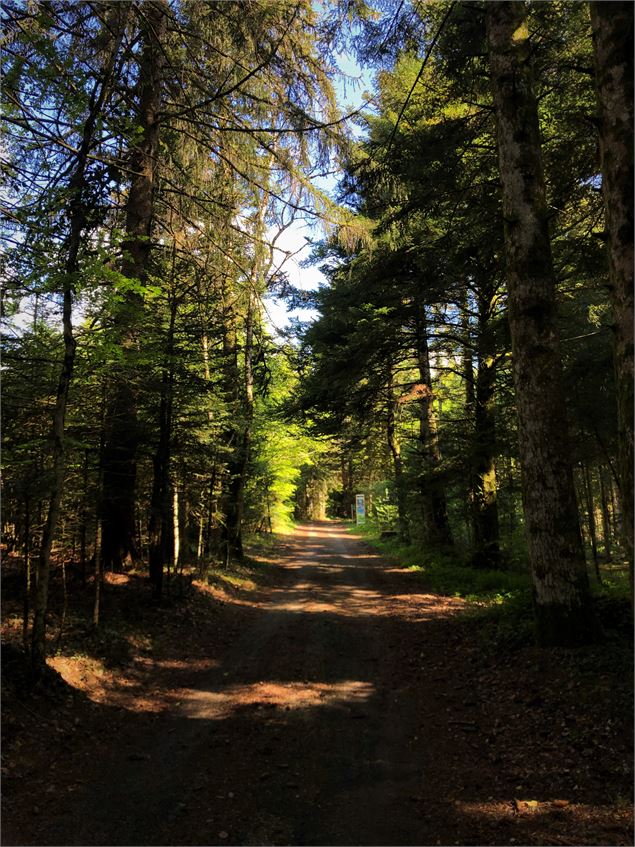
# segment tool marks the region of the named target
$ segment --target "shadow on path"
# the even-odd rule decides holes
[[[492,761],[491,737],[484,729],[489,704],[475,694],[479,663],[472,644],[466,647],[458,615],[463,601],[426,594],[399,568],[389,565],[336,522],[302,525],[279,559],[283,579],[255,595],[238,595],[224,612],[235,616],[233,636],[222,651],[216,644],[192,656],[174,644],[174,659],[139,658],[115,689],[106,692],[94,720],[104,729],[93,757],[70,744],[65,775],[75,773],[78,779],[70,792],[61,777],[48,801],[18,835],[8,827],[4,844],[332,844],[454,844],[570,843],[559,833],[572,809],[552,802],[567,784],[560,761],[549,761],[548,750],[539,777],[521,776]],[[578,790],[576,800],[589,806],[600,821],[609,800],[590,786]],[[625,828],[607,813],[606,843],[621,843]],[[540,806],[513,806],[516,792],[542,792]],[[509,703],[508,744],[516,744],[518,704]]]

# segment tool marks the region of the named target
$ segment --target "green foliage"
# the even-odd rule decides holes
[[[592,583],[593,590],[597,597],[612,601],[628,601],[630,598],[630,590],[628,570],[622,563],[610,562],[601,566],[602,584],[598,584],[595,580]]]
[[[247,495],[248,513],[251,526],[260,526],[266,518],[265,524],[269,531],[278,532],[292,529],[296,490],[300,479],[302,468],[318,461],[325,448],[324,443],[312,438],[301,425],[285,418],[284,409],[289,397],[297,390],[298,379],[285,355],[281,354],[271,359],[272,377],[271,391],[257,403],[254,425],[254,451],[249,478]]]
[[[141,4],[47,4],[22,14],[23,3],[10,1],[4,59],[7,204],[6,297],[4,471],[8,521],[22,527],[27,497],[38,512],[37,541],[49,492],[50,412],[61,363],[60,293],[72,291],[77,352],[65,423],[67,483],[62,505],[63,541],[93,551],[103,479],[105,446],[118,419],[117,389],[130,390],[129,430],[135,442],[132,459],[140,556],[146,556],[159,465],[164,475],[160,504],[165,548],[173,550],[173,495],[180,497],[181,559],[207,562],[219,556],[232,514],[251,531],[289,529],[295,513],[329,510],[332,515],[349,515],[354,494],[365,493],[371,518],[413,540],[410,545],[383,544],[433,590],[509,610],[527,594],[517,437],[502,252],[503,234],[495,128],[485,50],[482,4],[458,4],[421,74],[425,32],[435,32],[447,4],[426,4],[397,12],[389,42],[372,24],[379,15],[361,0],[346,7],[375,38],[377,66],[373,111],[358,117],[359,138],[352,144],[340,132],[333,86],[333,44],[344,39],[335,7],[328,4],[251,3],[247,16],[238,0],[227,0],[220,15],[215,4],[174,2],[161,51],[168,63],[157,77],[162,111],[147,231],[134,232],[137,211],[129,209],[134,161],[144,141],[140,75],[146,19]],[[530,4],[563,343],[568,410],[575,438],[574,459],[585,467],[609,467],[616,453],[615,400],[601,202],[598,183],[589,25],[583,4]],[[320,314],[295,343],[272,335],[262,304],[268,294],[288,289],[274,243],[300,216],[321,217],[328,237],[315,250],[329,284],[303,296]],[[504,571],[466,567],[476,544],[477,492],[484,477],[494,481]],[[454,544],[422,546],[432,491],[441,493]],[[315,184],[336,146],[343,171],[340,207]],[[104,94],[92,131],[81,191],[73,183],[90,108]],[[82,210],[77,272],[67,273],[71,219]],[[614,535],[619,518],[608,482],[603,512]],[[605,597],[622,596],[621,577],[608,572],[602,592]],[[101,93],[99,75],[113,49],[113,84]],[[124,274],[135,248],[148,256],[138,275]],[[120,43],[112,38],[121,9],[127,10]],[[22,317],[35,304],[39,315],[32,329]]]
[[[493,603],[499,605],[513,598],[526,594],[530,587],[529,576],[526,571],[472,568],[464,566],[451,554],[443,554],[438,551],[426,551],[416,544],[404,544],[391,538],[385,540],[379,539],[379,529],[376,524],[370,523],[362,529],[365,537],[390,557],[396,558],[401,564],[419,577],[430,590],[436,593],[464,598],[469,601]]]

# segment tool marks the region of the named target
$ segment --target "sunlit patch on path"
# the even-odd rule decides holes
[[[196,691],[182,692],[188,699],[183,704],[182,711],[190,718],[220,719],[228,716],[234,710],[247,707],[258,708],[283,708],[287,711],[310,708],[364,703],[374,692],[374,686],[366,681],[348,680],[338,683],[315,682],[311,683],[299,682],[282,683],[260,682],[249,685],[234,685],[218,691]]]

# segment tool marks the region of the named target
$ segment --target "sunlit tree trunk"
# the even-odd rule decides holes
[[[540,643],[576,645],[596,636],[596,626],[589,595],[589,585],[580,531],[569,447],[556,316],[555,284],[549,235],[536,97],[533,90],[529,35],[524,2],[498,2],[486,4],[491,75],[496,114],[499,161],[502,188],[509,322],[511,334],[523,485],[525,524],[534,594],[537,636]]]
[[[599,131],[609,259],[610,294],[614,325],[614,348],[618,409],[618,442],[619,452],[618,469],[625,549],[629,560],[632,599],[633,585],[633,468],[634,458],[633,445],[634,407],[633,314],[634,299],[633,286],[633,194],[634,190],[633,167],[633,2],[593,2],[590,4],[600,118]]]

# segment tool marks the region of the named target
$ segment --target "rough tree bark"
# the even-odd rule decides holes
[[[533,585],[537,640],[542,644],[578,645],[595,637],[597,629],[592,609],[570,460],[556,314],[555,283],[549,233],[537,108],[530,61],[530,44],[524,2],[498,2],[487,4],[487,27],[492,87],[496,112],[499,162],[502,191],[509,323],[512,341],[513,368],[518,418],[526,536]]]
[[[139,436],[137,414],[137,395],[132,364],[138,343],[137,332],[139,313],[143,306],[143,298],[138,292],[129,292],[116,317],[116,325],[124,360],[123,366],[112,388],[112,399],[107,417],[107,437],[104,451],[102,509],[103,565],[117,570],[127,561],[135,557],[136,458]],[[126,207],[126,221],[121,272],[125,277],[143,282],[146,277],[150,258],[156,174],[156,157],[159,139],[159,121],[162,96],[162,77],[165,58],[162,46],[167,25],[166,4],[161,0],[148,0],[143,6],[141,25],[143,47],[139,63],[138,104],[139,140],[132,149],[131,164],[132,175]]]
[[[629,562],[632,599],[633,595],[633,448],[634,405],[633,312],[634,304],[633,281],[633,195],[634,189],[633,166],[633,13],[633,2],[590,2],[599,108],[599,134],[608,245],[610,293],[614,324],[614,352],[617,388],[618,414],[618,472],[623,521],[623,537]]]

